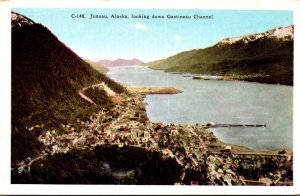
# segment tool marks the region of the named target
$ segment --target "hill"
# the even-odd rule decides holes
[[[167,58],[147,63],[150,68],[157,69],[161,69],[167,71],[186,72],[202,74],[217,75],[227,76],[229,78],[268,83],[278,83],[288,85],[293,85],[293,59],[294,27],[293,25],[286,27],[280,27],[261,33],[252,34],[244,36],[230,38],[226,38],[214,45],[210,47],[202,49],[195,49],[190,51],[186,51]]]
[[[139,65],[143,64],[144,63],[140,60],[135,58],[131,59],[117,59],[112,61],[110,60],[101,60],[96,63],[98,63],[106,67],[122,66]]]
[[[93,68],[101,73],[105,73],[108,72],[109,69],[98,63],[90,60],[88,59],[84,59],[87,63],[93,67]]]
[[[78,92],[85,87],[95,84],[103,82],[116,93],[121,93],[125,91],[123,87],[105,76],[94,69],[54,36],[46,27],[36,23],[22,15],[12,12],[11,16],[12,22],[12,56],[11,63],[12,71],[11,75],[12,81],[12,151],[12,162],[23,159],[30,155],[34,155],[42,146],[37,140],[37,136],[45,129],[60,129],[62,124],[74,123],[78,119],[87,119],[91,113],[98,110],[103,107],[109,107],[110,101],[105,91],[100,89],[88,93],[95,96],[94,105],[81,98]],[[31,127],[36,127],[33,131]]]

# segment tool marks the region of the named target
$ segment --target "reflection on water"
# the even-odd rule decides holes
[[[153,121],[169,123],[180,123],[184,124],[193,123],[206,123],[210,121],[214,121],[218,123],[245,124],[266,124],[268,127],[256,128],[243,127],[231,128],[219,128],[211,129],[215,135],[225,142],[239,145],[243,145],[253,149],[260,150],[282,149],[283,148],[292,149],[292,103],[293,87],[234,81],[200,80],[194,80],[190,77],[185,77],[181,74],[172,74],[157,70],[152,70],[143,66],[115,68],[108,72],[108,76],[117,81],[123,83],[133,86],[171,86],[183,90],[183,93],[174,95],[147,95],[145,100],[148,104],[146,109],[149,118]]]

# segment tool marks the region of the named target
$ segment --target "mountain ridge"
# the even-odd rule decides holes
[[[274,28],[265,32],[248,34],[248,35],[234,37],[230,37],[222,39],[221,41],[217,43],[217,45],[230,44],[237,43],[235,42],[241,41],[245,43],[246,44],[249,42],[254,41],[261,38],[266,37],[278,39],[283,39],[290,40],[294,39],[294,25],[290,25],[285,27],[280,27]]]
[[[201,49],[195,49],[188,51],[181,52],[167,58],[146,63],[150,68],[163,70],[171,72],[187,72],[199,74],[230,76],[233,79],[250,81],[275,84],[293,85],[293,34],[293,25],[286,27],[280,27],[261,33],[253,34],[230,39],[226,38],[212,46]],[[249,75],[253,75],[253,77],[248,77]]]

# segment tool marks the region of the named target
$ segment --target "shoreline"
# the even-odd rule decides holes
[[[172,87],[129,87],[127,86],[128,91],[132,93],[147,94],[178,94],[183,92],[182,90],[176,89]]]
[[[271,77],[269,75],[259,74],[248,74],[240,75],[236,74],[220,75],[211,75],[207,77],[205,76],[200,75],[199,73],[195,73],[186,71],[171,71],[155,68],[153,68],[149,66],[146,66],[150,69],[155,70],[159,70],[163,71],[167,73],[176,74],[178,75],[191,74],[183,77],[188,77],[192,78],[196,80],[217,80],[222,81],[220,80],[229,81],[239,81],[246,82],[263,84],[276,85],[290,86],[293,87],[294,85],[290,83],[284,84],[286,83],[281,83],[274,81],[270,81],[267,79]],[[210,76],[214,76],[221,77],[217,79],[217,78],[214,79],[210,78]]]

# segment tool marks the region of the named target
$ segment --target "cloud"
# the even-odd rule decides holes
[[[145,25],[140,23],[136,23],[132,26],[136,29],[141,30],[146,30],[149,28]]]
[[[174,40],[178,41],[182,39],[183,38],[179,35],[174,35],[173,38]]]

